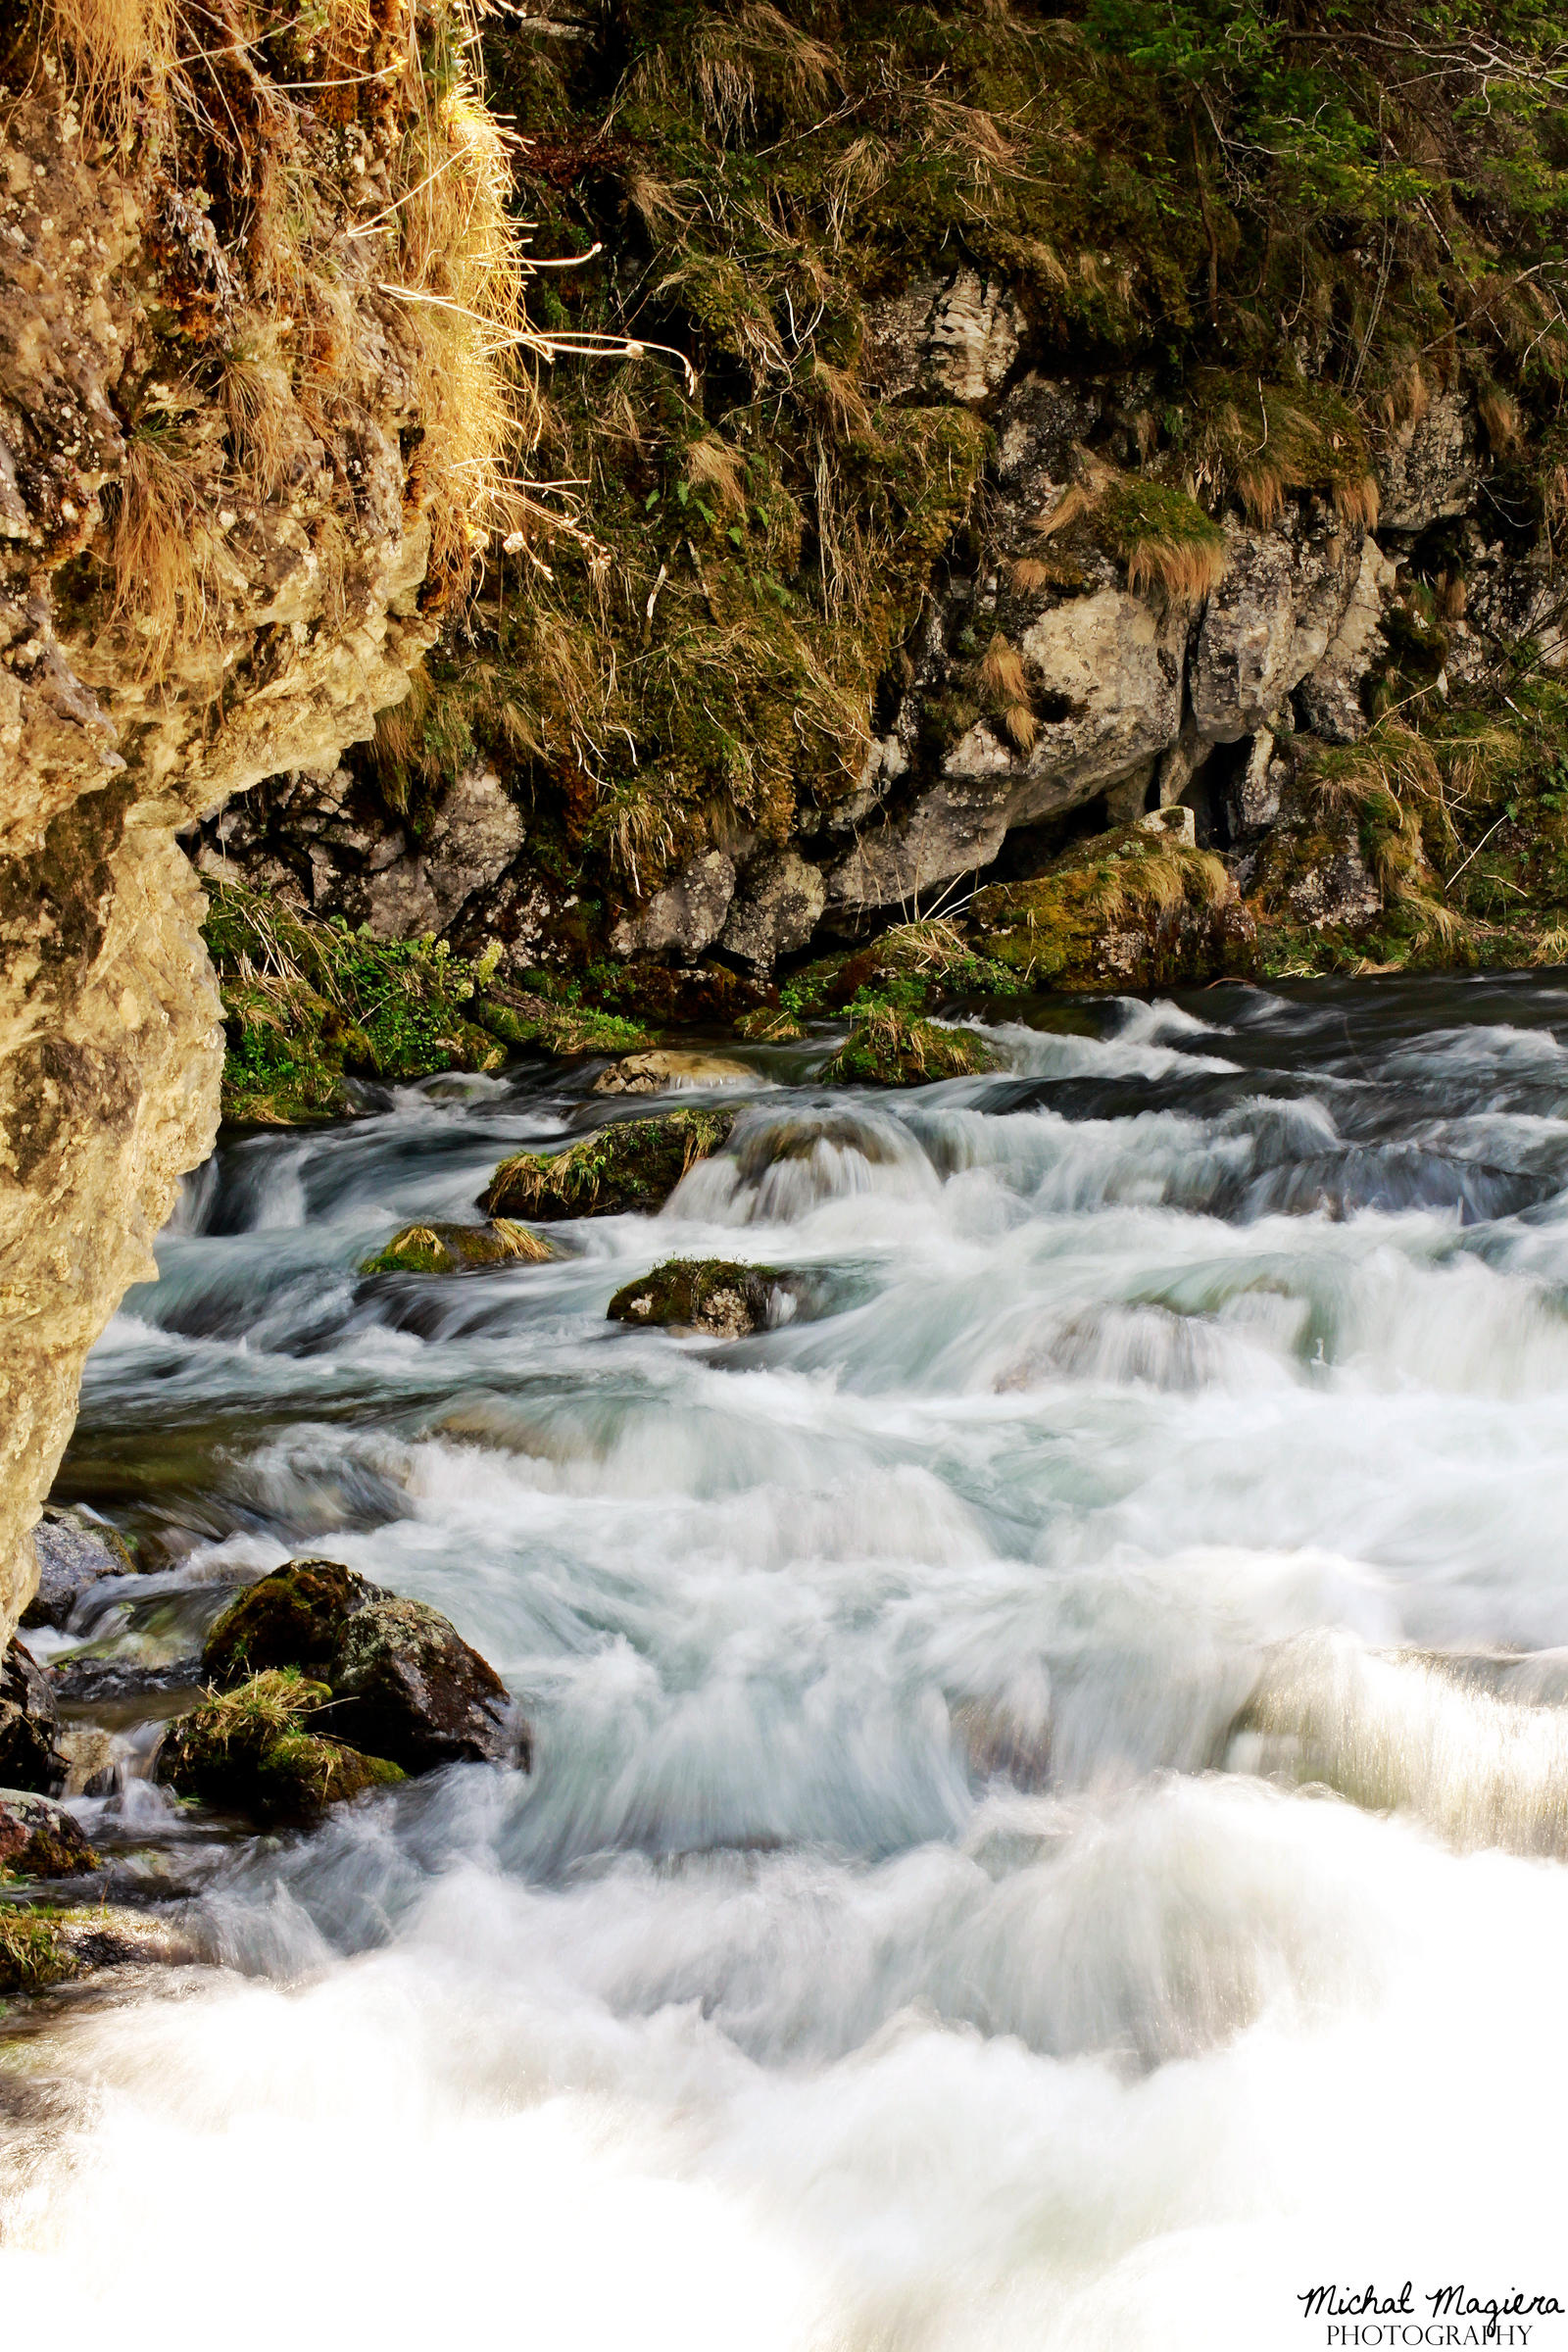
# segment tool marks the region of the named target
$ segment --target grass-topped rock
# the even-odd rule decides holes
[[[159,1752],[156,1775],[165,1785],[221,1810],[246,1812],[264,1823],[309,1825],[331,1805],[403,1780],[404,1770],[389,1759],[361,1752],[314,1728],[333,1696],[329,1688],[289,1667],[259,1673],[229,1691],[214,1693],[173,1724]]]
[[[968,913],[987,956],[1016,972],[1032,986],[1086,990],[1142,990],[1250,973],[1256,960],[1256,927],[1222,860],[1196,846],[1191,811],[1173,807],[1077,844],[1032,881],[989,887],[978,893]]]
[[[187,1906],[172,1915],[95,1903],[79,1907],[0,1906],[0,1998],[36,1995],[100,1969],[199,1963],[212,1956],[198,1931],[193,1931]]]
[[[861,1083],[895,1087],[913,1086],[944,1079],[989,1072],[998,1066],[996,1054],[983,1039],[970,1030],[949,1027],[906,1012],[890,1001],[870,999],[854,1006],[856,1018],[849,1037],[821,1073],[827,1083]]]
[[[39,1794],[0,1788],[0,1872],[30,1878],[64,1878],[97,1870],[100,1860],[76,1820],[62,1806]]]
[[[773,1297],[782,1291],[796,1292],[800,1279],[778,1268],[712,1259],[675,1259],[659,1264],[647,1275],[622,1287],[610,1301],[607,1317],[631,1325],[694,1331],[724,1339],[747,1337],[768,1324]]]
[[[481,1227],[448,1223],[412,1224],[401,1229],[381,1250],[363,1261],[360,1270],[363,1275],[390,1273],[442,1274],[522,1262],[542,1262],[556,1255],[550,1245],[521,1225],[508,1218],[498,1218]]]
[[[644,1118],[616,1122],[555,1153],[523,1152],[500,1164],[478,1204],[488,1213],[557,1219],[658,1209],[692,1166],[719,1150],[728,1141],[736,1113],[726,1109],[683,1109]]]

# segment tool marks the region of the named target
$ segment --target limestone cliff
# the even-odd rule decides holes
[[[0,1264],[6,1315],[0,1365],[0,1638],[10,1631],[34,1578],[29,1532],[70,1432],[83,1357],[128,1285],[145,1276],[180,1174],[206,1156],[218,1117],[221,1011],[199,929],[205,902],[175,834],[281,765],[328,763],[399,697],[466,572],[481,479],[455,481],[439,461],[442,408],[466,356],[472,399],[487,391],[471,351],[433,339],[415,306],[453,302],[462,242],[413,255],[405,193],[436,158],[485,220],[486,123],[448,73],[444,101],[430,84],[430,45],[451,35],[443,9],[326,10],[310,34],[219,4],[177,14],[74,3],[14,29],[0,57]]]

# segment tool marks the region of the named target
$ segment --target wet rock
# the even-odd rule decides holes
[[[45,1627],[65,1629],[80,1597],[102,1579],[135,1573],[136,1561],[128,1544],[117,1530],[83,1510],[47,1505],[33,1535],[39,1572],[38,1588],[20,1620],[24,1628]]]
[[[780,956],[792,955],[807,947],[823,913],[828,890],[822,873],[791,849],[755,860],[747,869],[743,887],[732,905],[719,943],[721,950],[762,971],[770,970]]]
[[[626,1056],[603,1071],[595,1081],[593,1092],[605,1094],[654,1094],[678,1086],[704,1087],[755,1082],[755,1074],[746,1063],[721,1055],[692,1051],[658,1050]]]
[[[90,1908],[48,1911],[33,1907],[0,1907],[0,1998],[38,1994],[62,1984],[75,1982],[102,1968],[196,1965],[213,1957],[188,1916],[95,1905]]]
[[[1361,703],[1361,687],[1376,664],[1386,657],[1388,650],[1381,623],[1394,595],[1396,572],[1370,535],[1363,543],[1359,571],[1342,620],[1321,661],[1298,687],[1295,703],[1303,727],[1335,743],[1356,742],[1367,730],[1367,718]]]
[[[498,1219],[485,1226],[471,1227],[448,1223],[409,1225],[396,1234],[383,1250],[362,1262],[360,1270],[363,1275],[389,1273],[445,1274],[488,1266],[546,1261],[556,1254],[548,1243],[511,1219]]]
[[[693,1331],[724,1339],[746,1337],[768,1326],[779,1293],[799,1293],[800,1279],[774,1267],[714,1260],[674,1259],[662,1262],[645,1276],[622,1287],[609,1302],[607,1317],[626,1324]]]
[[[554,1154],[523,1152],[500,1164],[478,1204],[490,1214],[506,1213],[549,1219],[654,1210],[661,1206],[692,1165],[719,1150],[728,1139],[736,1115],[728,1110],[691,1109],[614,1123]]]
[[[904,1014],[889,1004],[868,1009],[857,1020],[848,1039],[820,1074],[829,1084],[872,1084],[893,1087],[921,1085],[949,1078],[986,1073],[998,1067],[997,1056],[986,1041],[973,1032]]]
[[[253,1584],[227,1607],[209,1630],[200,1664],[205,1677],[221,1690],[269,1669],[294,1668],[320,1675],[328,1668],[351,1617],[389,1596],[380,1588],[340,1563],[318,1556],[294,1559]]]
[[[500,1678],[441,1613],[414,1599],[380,1599],[353,1615],[344,1628],[328,1672],[334,1701],[325,1718],[334,1733],[417,1774],[457,1761],[528,1766],[532,1743]]]
[[[201,1660],[194,1655],[162,1664],[149,1664],[114,1657],[72,1657],[49,1670],[53,1696],[62,1703],[85,1706],[188,1689],[202,1680]]]
[[[100,1861],[80,1826],[63,1806],[40,1794],[0,1788],[0,1871],[34,1878],[67,1878],[97,1870]]]
[[[13,1639],[0,1665],[0,1786],[52,1795],[63,1785],[65,1774],[57,1749],[58,1720],[55,1697],[49,1678],[19,1640]]]
[[[254,1676],[226,1692],[214,1693],[172,1725],[158,1751],[156,1771],[159,1782],[220,1810],[244,1812],[264,1824],[311,1825],[334,1804],[403,1780],[403,1770],[393,1761],[309,1728],[323,1718],[333,1696],[327,1685],[306,1679],[294,1669],[273,1669]]]
[[[710,852],[691,861],[677,878],[659,892],[640,914],[624,918],[613,930],[611,943],[613,953],[625,958],[637,956],[682,962],[692,962],[720,935],[735,889],[735,863],[721,852]]]

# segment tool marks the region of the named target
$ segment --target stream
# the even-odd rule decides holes
[[[592,1093],[597,1068],[535,1064],[383,1093],[341,1127],[224,1137],[93,1356],[59,1493],[130,1531],[145,1564],[38,1654],[176,1663],[237,1588],[292,1555],[318,1551],[444,1611],[505,1677],[535,1730],[530,1775],[462,1766],[339,1809],[315,1836],[255,1837],[172,1804],[146,1769],[168,1694],[105,1700],[113,1788],[74,1801],[124,1898],[190,1905],[212,1960],[11,2009],[0,2037],[0,2301],[15,2341],[164,2343],[202,2317],[229,2345],[519,2343],[551,2352],[1265,2352],[1326,2340],[1297,2297],[1324,2279],[1556,2293],[1564,2303],[1558,2141],[1568,2089],[1568,986],[1497,977],[1218,987],[1172,1004],[1035,1002],[983,1014],[1003,1070],[900,1093],[814,1085],[826,1044],[737,1049],[747,1081],[660,1100],[743,1103],[734,1149],[692,1169],[663,1212],[558,1226],[559,1258],[441,1278],[356,1271],[408,1219],[466,1218],[498,1159],[658,1105]],[[798,1312],[733,1343],[607,1322],[615,1289],[671,1254],[753,1259],[808,1276]]]

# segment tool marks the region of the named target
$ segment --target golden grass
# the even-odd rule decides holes
[[[1493,454],[1498,457],[1506,457],[1515,453],[1522,442],[1522,426],[1518,406],[1511,396],[1494,385],[1480,393],[1477,403],[1477,411]]]
[[[140,662],[145,669],[164,665],[176,643],[191,646],[215,635],[219,624],[218,540],[209,520],[206,472],[176,425],[166,429],[133,431],[127,438],[123,467],[111,499],[110,549],[115,584],[112,617],[128,623],[141,644]]]
[[[122,144],[131,137],[138,105],[145,93],[158,105],[177,75],[179,0],[48,0],[50,19],[64,48],[72,77],[84,116]]]
[[[992,638],[980,664],[980,680],[989,693],[1007,703],[1027,703],[1029,691],[1028,682],[1021,655],[1005,636],[999,633]]]
[[[1152,532],[1137,538],[1127,559],[1128,588],[1135,594],[1153,588],[1171,605],[1192,607],[1203,602],[1224,577],[1228,566],[1228,551],[1222,542],[1178,539]]]

